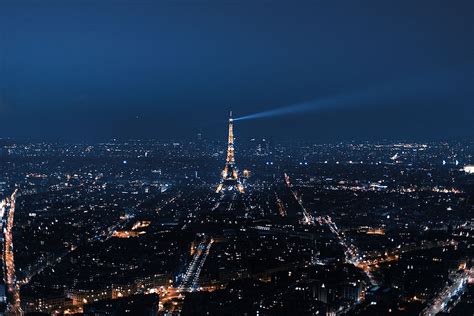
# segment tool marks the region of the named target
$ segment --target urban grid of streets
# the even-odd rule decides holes
[[[370,285],[380,285],[380,267],[396,263],[407,254],[434,249],[441,249],[456,248],[460,245],[455,237],[432,241],[424,241],[420,243],[407,243],[394,248],[387,248],[385,253],[369,255],[366,250],[362,250],[355,244],[351,242],[352,238],[348,236],[347,229],[341,229],[336,225],[333,214],[326,209],[324,212],[316,212],[314,207],[308,207],[306,203],[311,204],[310,196],[305,188],[307,184],[301,186],[303,179],[297,179],[297,184],[293,185],[288,172],[283,174],[283,181],[280,188],[276,190],[276,183],[270,186],[268,191],[273,200],[275,213],[283,219],[289,216],[288,211],[288,202],[295,203],[301,229],[308,231],[320,231],[319,226],[330,232],[336,242],[343,249],[345,263],[353,266],[364,272]],[[168,286],[150,287],[142,288],[147,293],[160,293],[160,310],[165,311],[164,306],[170,302],[179,309],[188,295],[212,289],[200,283],[202,273],[215,242],[212,234],[202,234],[186,264],[182,269],[177,282],[169,282]],[[5,235],[5,264],[6,278],[13,298],[10,310],[14,310],[15,306],[19,307],[19,286],[28,286],[31,280],[45,271],[63,263],[64,259],[83,247],[79,244],[70,244],[66,251],[49,258],[35,269],[29,270],[27,275],[23,274],[23,278],[16,283],[11,231],[13,226],[13,215],[15,210],[16,192],[10,198],[11,206],[6,228],[9,234]],[[472,276],[471,270],[466,266],[451,272],[444,288],[440,288],[434,298],[428,301],[422,315],[434,315],[443,311],[450,311],[458,303]],[[88,238],[87,242],[92,244],[112,241],[119,231],[125,231],[130,227],[136,227],[137,221],[132,208],[127,214]],[[244,199],[243,205],[238,206],[239,201],[234,194],[231,200],[209,199],[216,202],[208,206],[211,214],[219,209],[228,213],[234,213],[237,206],[248,212],[255,209],[255,205],[247,204],[258,195],[249,192],[251,199]],[[155,213],[161,215],[162,209],[166,208],[167,215],[174,207],[175,203],[181,203],[182,190],[178,185],[167,198],[156,204]],[[286,234],[283,228],[263,223],[248,227],[277,234]],[[454,188],[435,187],[430,189],[424,186],[423,190],[430,190],[438,195],[462,194],[461,190]],[[189,221],[183,222],[181,229],[186,230],[192,223],[192,215]],[[190,213],[199,213],[201,208],[197,205],[193,205],[190,209]],[[341,182],[339,187],[343,190],[352,190],[346,183]],[[298,267],[300,263],[283,264],[282,267]],[[353,188],[358,192],[365,189],[359,185]],[[413,192],[414,188],[401,189],[408,193]],[[352,307],[346,306],[342,311],[350,311]],[[250,213],[246,213],[243,219],[247,219]],[[294,216],[296,208],[290,210]],[[223,245],[218,244],[216,251]],[[355,305],[364,301],[357,300]],[[332,185],[332,191],[337,186]],[[260,211],[263,217],[264,212]]]

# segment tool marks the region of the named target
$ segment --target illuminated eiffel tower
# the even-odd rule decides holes
[[[228,123],[228,141],[226,162],[225,166],[221,174],[221,180],[216,190],[217,193],[224,191],[231,191],[235,190],[241,193],[244,193],[244,188],[239,178],[238,170],[235,165],[234,148],[233,123],[232,113],[231,111]]]

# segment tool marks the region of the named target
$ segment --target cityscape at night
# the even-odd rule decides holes
[[[0,1],[0,242],[0,316],[45,315],[122,315],[177,316],[226,315],[258,316],[291,315],[355,316],[390,315],[411,316],[474,315],[474,3],[460,1],[455,8],[441,1],[410,3],[364,1],[357,3],[239,1]]]

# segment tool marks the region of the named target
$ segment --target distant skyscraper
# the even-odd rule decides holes
[[[226,162],[225,166],[221,174],[221,181],[216,190],[217,193],[224,191],[229,191],[236,190],[242,193],[244,192],[244,188],[240,181],[239,177],[238,170],[235,165],[234,149],[234,145],[233,126],[232,112],[231,111],[228,123],[228,142]]]

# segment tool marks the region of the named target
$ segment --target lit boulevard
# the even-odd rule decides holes
[[[474,272],[474,268],[468,269],[466,267],[463,263],[459,270],[450,271],[449,282],[437,295],[434,299],[430,301],[428,305],[422,312],[419,316],[432,316],[436,315],[441,312],[450,312],[454,306],[458,303],[460,298],[465,291],[468,285],[468,281],[473,278]],[[456,301],[451,301],[456,297]]]
[[[214,241],[212,239],[204,241],[198,245],[193,257],[186,270],[180,285],[178,289],[181,292],[191,292],[195,291],[198,287],[198,283],[201,270],[205,262]]]
[[[5,218],[6,226],[4,229],[4,242],[3,246],[4,254],[4,270],[6,274],[5,284],[6,284],[10,298],[8,299],[7,314],[12,315],[22,315],[23,313],[20,304],[20,298],[19,287],[16,280],[12,233],[13,229],[16,198],[17,190],[15,190],[9,198],[2,201],[0,207]]]

